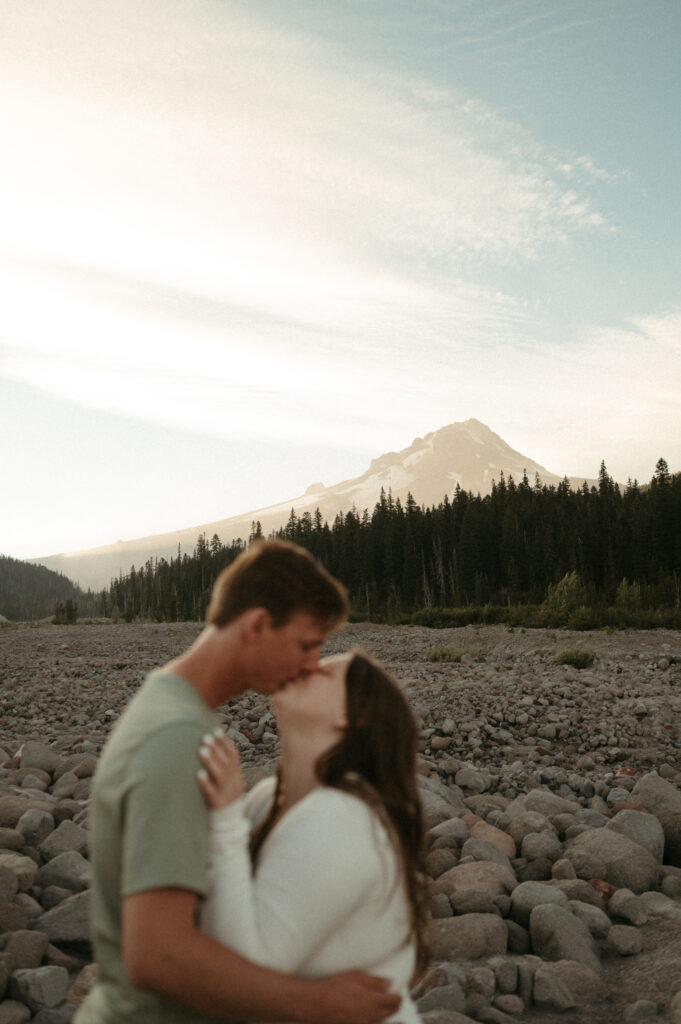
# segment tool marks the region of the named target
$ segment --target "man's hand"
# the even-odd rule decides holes
[[[389,991],[390,980],[370,976],[358,971],[353,971],[333,976],[318,983],[320,994],[319,1006],[310,1006],[311,1014],[305,1017],[305,1024],[379,1024],[398,1011],[401,1001],[400,996]]]

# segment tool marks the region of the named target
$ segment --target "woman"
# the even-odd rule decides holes
[[[202,927],[224,944],[257,961],[280,970],[312,978],[357,968],[391,978],[403,1001],[395,1020],[412,1024],[420,1020],[408,992],[415,972],[425,965],[424,931],[428,901],[422,861],[423,821],[415,777],[417,728],[404,696],[388,675],[365,655],[356,653],[325,659],[315,673],[285,686],[271,698],[280,734],[281,756],[276,778],[263,779],[243,800],[236,749],[223,738],[208,738],[200,753],[204,768],[199,781],[213,811],[213,889],[203,908]],[[255,867],[253,875],[247,844],[251,828],[251,853]]]

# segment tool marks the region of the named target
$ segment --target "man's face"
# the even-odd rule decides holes
[[[260,647],[255,679],[251,685],[255,689],[265,693],[274,692],[287,683],[315,671],[318,667],[321,648],[325,641],[328,633],[327,625],[306,612],[296,612],[284,626],[276,627],[269,621],[264,625],[260,641]]]

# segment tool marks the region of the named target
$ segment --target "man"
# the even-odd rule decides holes
[[[95,779],[92,804],[92,927],[99,979],[75,1018],[78,1024],[192,1024],[226,1018],[308,1022],[312,1024],[375,1024],[396,1011],[400,1000],[387,992],[387,982],[355,972],[320,981],[303,981],[256,966],[197,930],[197,901],[207,892],[208,814],[196,780],[200,739],[216,725],[212,709],[250,688],[269,693],[316,667],[327,633],[347,616],[347,598],[342,587],[305,550],[283,542],[259,543],[243,553],[217,579],[207,614],[207,627],[192,647],[162,669],[151,673],[120,719],[103,752]]]

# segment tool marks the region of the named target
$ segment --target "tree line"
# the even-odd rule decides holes
[[[330,525],[319,512],[296,515],[293,509],[285,526],[272,535],[293,541],[310,550],[349,590],[353,616],[378,621],[414,620],[442,624],[458,621],[453,611],[448,618],[442,610],[470,609],[488,609],[486,622],[508,618],[508,609],[542,606],[565,618],[583,608],[620,608],[631,613],[681,608],[681,474],[670,475],[666,462],[660,458],[649,486],[630,481],[623,490],[613,481],[602,462],[597,484],[572,491],[566,479],[556,486],[501,476],[486,497],[457,489],[437,506],[421,507],[410,494],[404,503],[383,491],[373,510],[339,512]],[[254,522],[250,537],[224,546],[218,536],[200,536],[192,556],[178,551],[177,559],[149,559],[145,565],[113,580],[103,599],[102,613],[127,619],[203,619],[214,579],[262,529]]]
[[[38,620],[54,615],[66,622],[67,610],[73,622],[77,616],[100,614],[103,596],[89,591],[85,592],[64,575],[42,566],[29,563],[0,554],[0,614],[9,620],[20,621]]]

